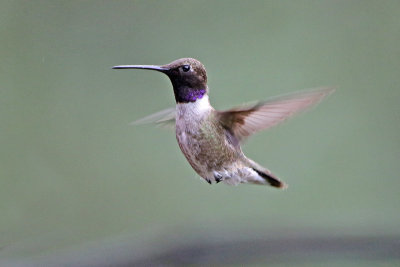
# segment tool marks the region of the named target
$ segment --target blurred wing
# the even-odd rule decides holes
[[[158,112],[147,116],[143,118],[130,123],[130,125],[137,125],[154,123],[154,124],[166,126],[175,126],[175,119],[176,109],[174,106],[173,108],[169,108]]]
[[[274,98],[249,107],[240,107],[218,113],[220,121],[226,128],[230,129],[239,140],[242,140],[258,131],[270,128],[282,122],[293,115],[302,111],[318,103],[325,97],[334,92],[335,88],[321,88],[317,89],[302,91]]]

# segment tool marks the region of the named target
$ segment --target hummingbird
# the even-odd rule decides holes
[[[210,184],[222,182],[231,185],[237,185],[241,183],[246,183],[262,185],[268,185],[278,188],[284,188],[288,186],[269,170],[245,156],[240,146],[246,138],[259,131],[269,129],[293,115],[314,105],[333,92],[334,88],[329,87],[302,91],[274,98],[254,104],[235,108],[223,111],[218,111],[211,106],[209,99],[209,88],[207,84],[207,76],[205,67],[201,62],[193,58],[182,58],[165,65],[122,65],[114,66],[113,69],[140,69],[157,71],[166,74],[172,83],[176,103],[176,107],[162,111],[144,118],[135,122],[140,123],[154,122],[161,124],[175,124],[176,138],[182,152],[193,169],[206,181]]]

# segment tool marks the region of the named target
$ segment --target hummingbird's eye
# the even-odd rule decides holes
[[[183,64],[182,69],[184,72],[188,72],[190,69],[190,65],[184,65]]]

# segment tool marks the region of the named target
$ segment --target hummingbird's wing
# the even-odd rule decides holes
[[[293,115],[306,109],[319,102],[328,95],[334,92],[335,88],[319,88],[310,90],[297,92],[282,96],[276,97],[252,106],[235,108],[225,111],[219,112],[219,119],[222,125],[231,130],[236,137],[241,140],[261,130],[264,130],[272,127],[282,122]]]
[[[175,106],[170,108],[166,109],[147,116],[145,117],[130,123],[130,125],[134,125],[147,124],[154,123],[159,125],[168,126],[175,126],[175,118],[176,110]]]

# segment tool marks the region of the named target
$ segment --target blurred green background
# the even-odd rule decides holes
[[[125,242],[138,249],[149,243],[146,256],[182,242],[226,242],[237,239],[315,237],[398,237],[400,233],[400,88],[400,1],[338,1],[1,1],[0,12],[0,260],[44,257],[83,246],[96,247],[104,243],[117,244]],[[209,186],[194,173],[177,146],[173,131],[149,126],[134,127],[127,124],[132,121],[175,104],[171,84],[166,76],[150,71],[114,71],[111,66],[121,64],[164,64],[181,57],[195,57],[207,67],[211,103],[218,109],[225,109],[242,103],[309,88],[329,85],[338,86],[337,91],[315,109],[269,131],[258,134],[249,140],[243,148],[247,155],[276,173],[290,185],[287,191],[281,191],[268,187],[245,185],[232,187],[221,184]],[[400,259],[387,258],[357,261],[341,256],[328,258],[332,265],[399,264]]]

